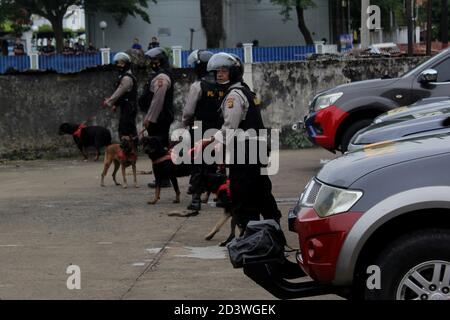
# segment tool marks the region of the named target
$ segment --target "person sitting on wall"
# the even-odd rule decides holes
[[[142,46],[139,42],[139,39],[137,38],[135,38],[134,41],[132,48],[132,49],[139,50],[143,50]]]
[[[77,43],[76,43],[74,48],[76,56],[77,55],[84,54],[85,52],[85,46],[83,44],[82,39],[79,39]]]
[[[97,49],[96,48],[91,41],[90,43],[89,41],[89,45],[86,51],[86,53],[90,54],[94,54],[97,53]]]
[[[52,44],[52,39],[49,38],[47,41],[47,45],[42,47],[41,52],[42,55],[49,56],[56,54],[56,52],[55,48]]]
[[[152,37],[151,41],[148,46],[148,50],[150,50],[154,48],[160,47],[160,44],[157,37]]]
[[[24,45],[21,43],[21,39],[20,38],[16,38],[16,40],[14,48],[14,55],[17,56],[21,56],[25,55]]]
[[[74,50],[70,45],[70,41],[66,40],[64,45],[62,53],[64,55],[72,55],[76,52]]]

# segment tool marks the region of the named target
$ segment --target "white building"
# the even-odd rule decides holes
[[[201,25],[200,0],[163,0],[156,4],[150,1],[148,11],[151,21],[150,25],[138,17],[128,17],[123,25],[119,27],[110,13],[87,14],[87,29],[88,37],[98,47],[102,47],[102,31],[99,27],[99,21],[106,21],[108,25],[106,32],[106,45],[111,47],[113,51],[125,50],[131,47],[134,38],[138,38],[145,49],[153,36],[158,36],[161,46],[168,47],[180,44],[185,50],[190,48],[191,28],[195,30],[193,41],[193,48],[204,48],[206,44],[206,37]],[[260,46],[279,46],[304,44],[304,40],[297,26],[297,21],[295,9],[292,13],[292,19],[285,23],[280,13],[281,7],[273,5],[269,0],[224,0],[224,27],[226,36],[221,47],[235,47],[238,42],[251,42],[257,38]],[[305,19],[314,39],[319,41],[323,38],[330,39],[329,12],[328,0],[315,0],[317,7],[305,11]]]

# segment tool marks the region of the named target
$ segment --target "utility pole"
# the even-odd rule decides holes
[[[360,30],[361,36],[360,34],[361,42],[361,48],[368,48],[370,44],[370,36],[369,29],[367,25],[368,17],[367,10],[370,4],[370,0],[361,0],[361,32]]]

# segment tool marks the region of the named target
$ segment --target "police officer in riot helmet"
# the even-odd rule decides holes
[[[232,132],[239,129],[246,133],[254,132],[265,128],[261,115],[260,104],[255,95],[243,81],[244,67],[239,57],[232,54],[218,53],[209,60],[207,71],[215,71],[217,80],[223,82],[229,81],[230,86],[222,103],[221,108],[224,119],[224,123],[221,129],[215,136],[211,138],[210,142],[216,141],[223,144],[231,140],[234,144],[239,138],[229,139],[230,135],[235,136]],[[240,164],[235,157],[232,163],[228,165],[233,212],[235,220],[240,228],[244,230],[249,220],[260,220],[260,214],[265,219],[273,219],[279,222],[281,215],[272,192],[272,184],[268,176],[261,174],[262,163],[252,164],[249,160],[249,152],[257,152],[250,147],[249,137],[243,139],[245,147],[244,163]],[[241,148],[235,145],[234,146],[238,159]],[[229,149],[230,144],[224,146]]]
[[[174,119],[173,94],[173,81],[168,57],[164,49],[158,47],[150,50],[145,54],[150,60],[150,64],[154,74],[151,75],[150,88],[149,88],[151,97],[149,100],[150,105],[147,113],[144,119],[144,125],[148,132],[149,136],[158,136],[165,147],[169,147],[169,135],[170,127]]]
[[[174,82],[172,77],[169,59],[164,49],[157,47],[146,52],[146,56],[150,61],[150,65],[154,73],[151,74],[149,81],[148,92],[144,93],[149,95],[148,100],[148,111],[144,118],[144,126],[147,130],[149,136],[155,136],[159,138],[164,147],[169,147],[169,137],[170,127],[174,119],[174,108],[173,104],[174,92]],[[162,182],[161,187],[170,187],[170,180]],[[148,185],[155,188],[155,183]]]
[[[115,85],[115,91],[111,97],[105,99],[103,105],[106,107],[110,107],[115,112],[118,106],[120,110],[120,115],[118,133],[119,131],[119,139],[123,136],[129,136],[134,138],[136,145],[138,140],[136,127],[137,105],[137,80],[131,70],[131,59],[129,55],[123,52],[118,52],[113,59],[115,65],[119,72],[119,77]]]
[[[220,107],[223,98],[228,87],[228,84],[221,84],[216,82],[213,74],[207,72],[207,64],[214,53],[204,50],[195,50],[188,56],[188,63],[194,70],[197,76],[197,80],[191,85],[183,112],[182,120],[184,127],[189,127],[191,130],[191,137],[194,142],[196,137],[199,139],[212,137],[214,129],[217,131],[222,127],[223,119]],[[190,193],[192,193],[192,201],[187,209],[197,211],[201,210],[201,194],[206,191],[204,187],[205,177],[208,173],[214,173],[218,170],[216,165],[197,164],[193,166],[190,182]],[[208,130],[210,133],[209,137],[204,137]]]

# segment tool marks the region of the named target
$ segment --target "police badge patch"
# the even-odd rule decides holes
[[[227,99],[226,104],[227,107],[231,109],[232,108],[234,107],[234,99],[230,98],[231,99]]]

